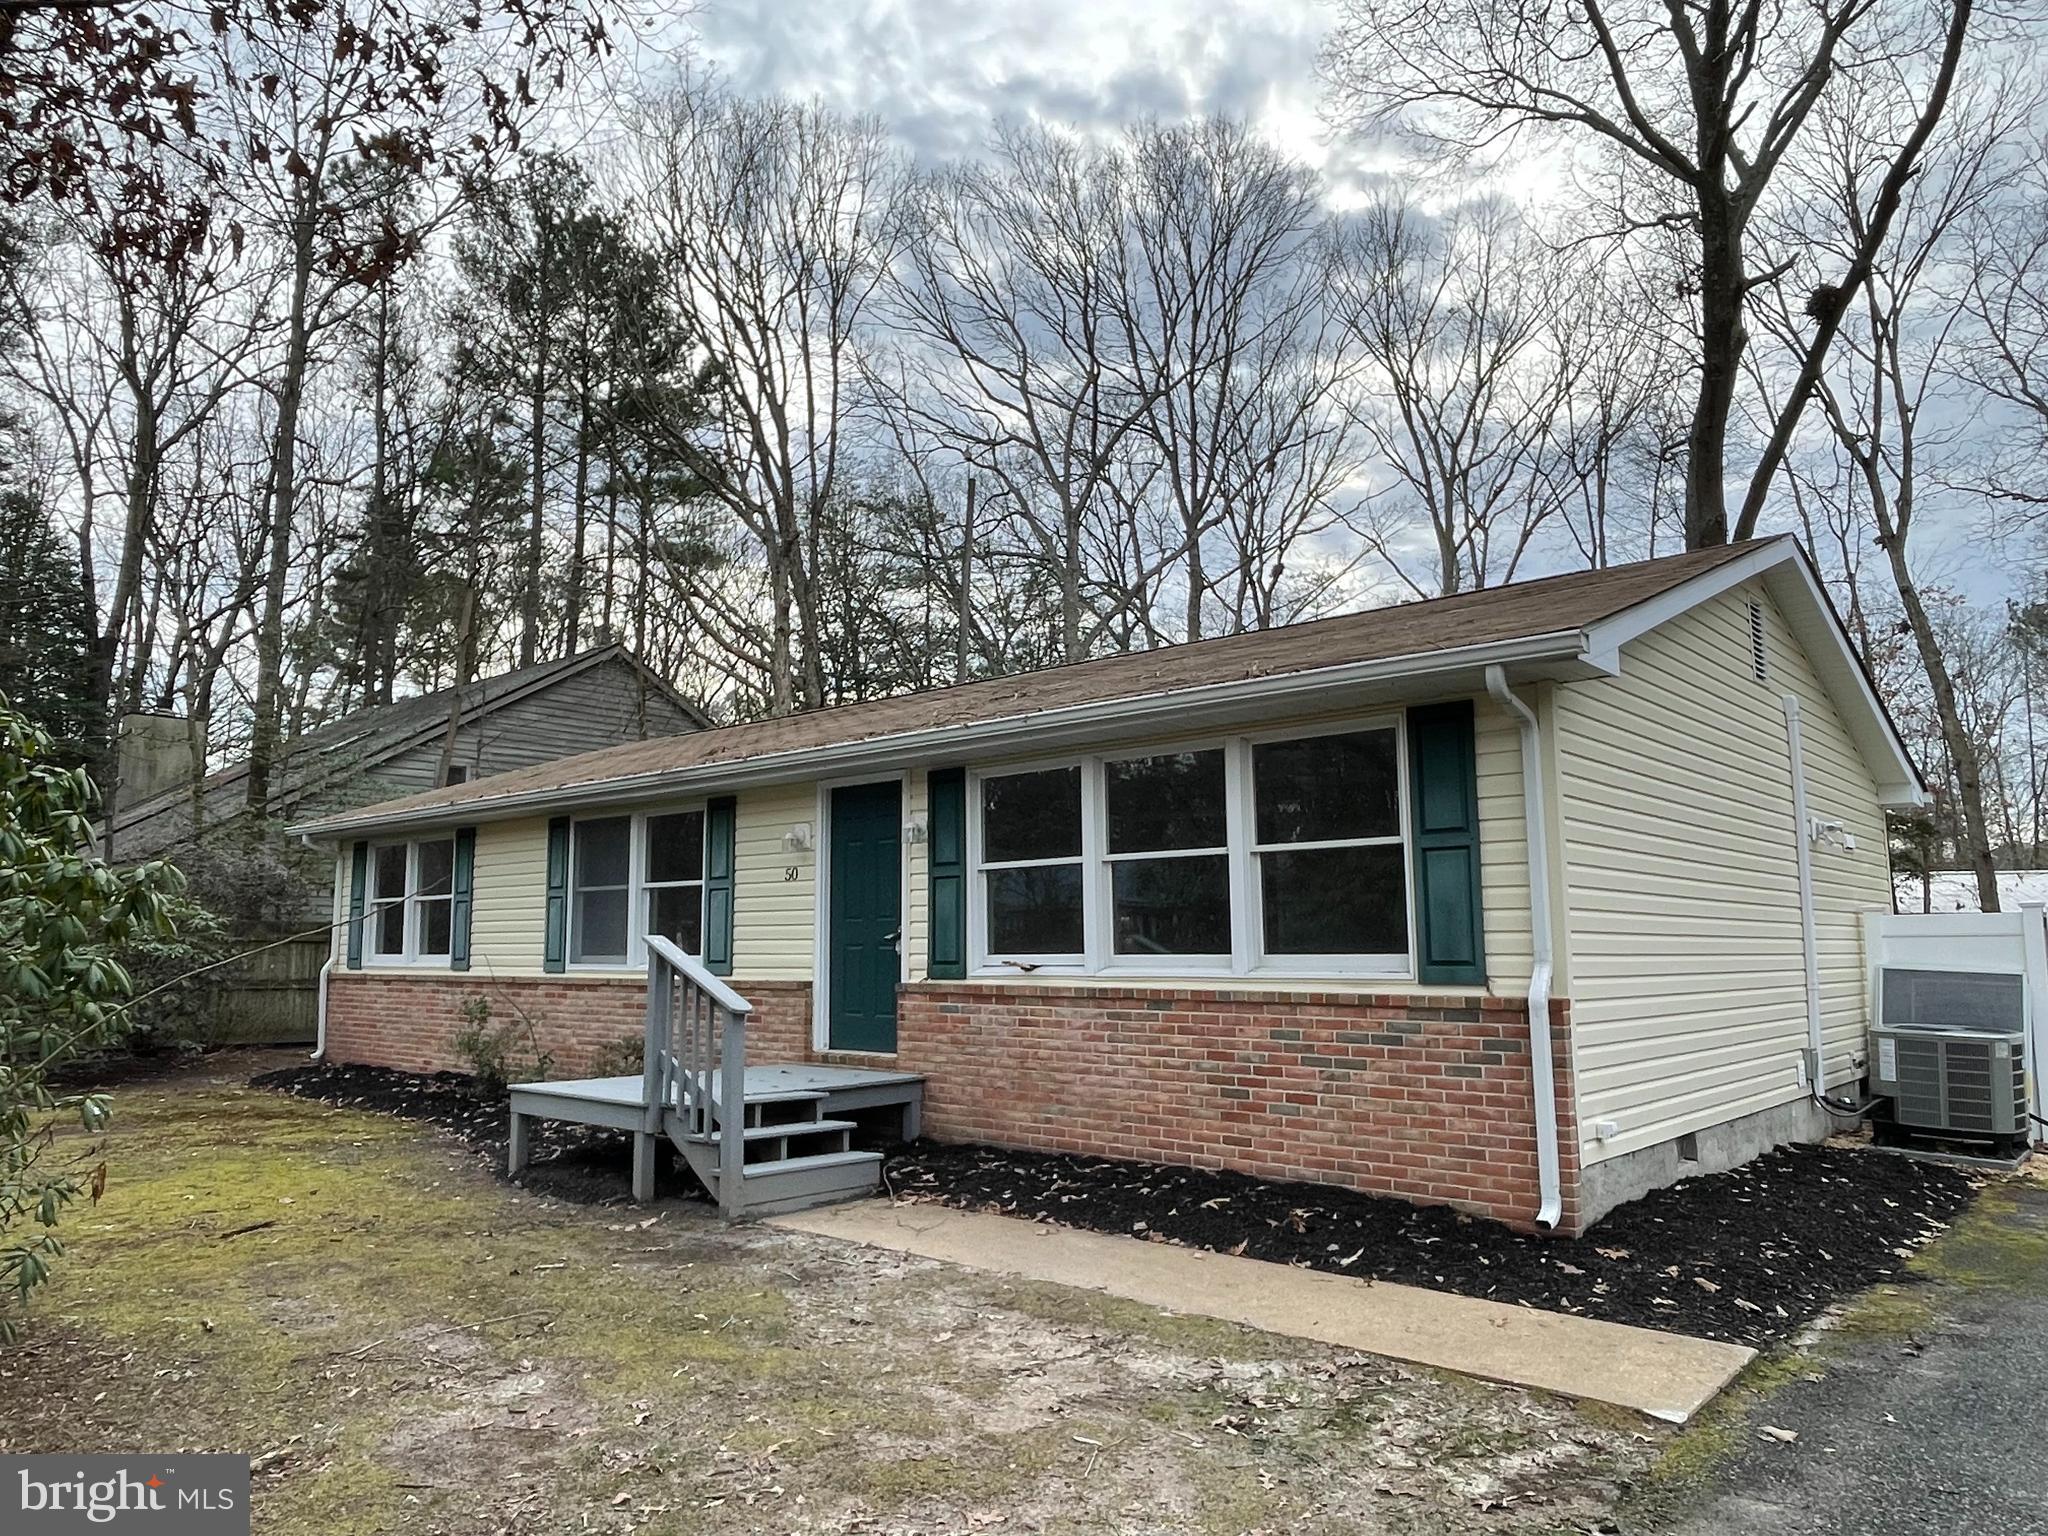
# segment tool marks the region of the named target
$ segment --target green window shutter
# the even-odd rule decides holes
[[[473,876],[475,841],[475,828],[461,828],[456,831],[451,888],[450,916],[451,922],[450,965],[452,970],[467,971],[470,967],[471,928],[473,904]]]
[[[1473,704],[1469,701],[1410,708],[1407,712],[1418,978],[1423,983],[1483,986],[1486,980],[1480,888],[1479,824]]]
[[[736,799],[730,796],[710,799],[706,806],[703,935],[703,959],[707,968],[716,975],[730,976],[733,969],[733,937],[736,842]]]
[[[566,966],[571,818],[563,816],[551,818],[548,824],[546,918],[543,971],[549,973],[562,973]]]
[[[363,922],[366,896],[369,846],[367,842],[359,841],[353,845],[346,950],[346,968],[360,970],[363,963]]]
[[[928,975],[935,979],[962,979],[966,974],[966,816],[964,768],[935,770],[928,775]]]

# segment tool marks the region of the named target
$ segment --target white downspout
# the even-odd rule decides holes
[[[1812,834],[1804,778],[1800,705],[1796,696],[1788,692],[1783,699],[1790,772],[1803,955],[1805,999],[1810,1057],[1808,1094],[1818,1096],[1826,1093],[1824,1048],[1811,851]]]
[[[310,1059],[317,1062],[325,1058],[328,1012],[328,995],[329,981],[334,964],[335,926],[329,926],[330,952],[318,972],[316,984],[316,1043]],[[338,921],[337,914],[341,908],[339,855],[337,855],[337,869],[335,893],[330,903],[330,918]],[[301,834],[301,845],[311,848],[315,846],[311,837]]]
[[[1485,674],[1489,695],[1517,718],[1519,727],[1533,957],[1528,993],[1528,1020],[1540,1201],[1535,1224],[1546,1230],[1553,1229],[1561,1218],[1561,1186],[1557,1112],[1549,1020],[1554,957],[1544,789],[1542,779],[1538,716],[1509,688],[1502,665],[1488,665]]]

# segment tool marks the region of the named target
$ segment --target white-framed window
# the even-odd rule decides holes
[[[646,934],[661,934],[690,954],[702,954],[705,814],[702,806],[577,818],[571,830],[569,909],[569,964],[588,967],[629,966],[644,962]]]
[[[371,850],[370,900],[365,919],[372,959],[388,963],[446,960],[451,953],[455,839],[450,837],[374,845]]]
[[[969,915],[974,969],[990,973],[1040,970],[1171,974],[1284,973],[1405,977],[1413,976],[1405,741],[1398,716],[1330,726],[1206,740],[985,770],[970,774]]]
[[[1410,898],[1404,805],[1404,755],[1398,729],[1389,725],[1253,742],[1249,746],[1251,789],[1250,845],[1255,901],[1256,952],[1261,963],[1272,969],[1404,971],[1409,965]]]
[[[978,848],[981,860],[977,874],[986,955],[1018,965],[1070,968],[1082,964],[1085,953],[1084,846],[1081,766],[1067,765],[992,774],[979,780]]]
[[[1233,952],[1228,803],[1224,746],[1220,746],[1108,759],[1100,761],[1110,933],[1109,954],[1119,963],[1147,963],[1166,957],[1226,966]]]

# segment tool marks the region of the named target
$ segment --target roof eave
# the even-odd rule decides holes
[[[846,776],[873,767],[900,767],[973,753],[1060,748],[1124,723],[1147,729],[1168,715],[1175,727],[1195,730],[1290,705],[1312,708],[1332,696],[1364,687],[1433,680],[1449,683],[1465,672],[1476,678],[1489,665],[1520,667],[1542,676],[1598,676],[1610,669],[1587,654],[1585,631],[1575,628],[1474,646],[1397,656],[1279,675],[1138,694],[972,722],[891,733],[830,746],[794,749],[722,762],[645,772],[569,786],[551,786],[378,815],[376,806],[351,815],[322,818],[289,829],[307,839],[334,839],[353,834],[496,820],[542,810],[636,801],[664,793],[718,791],[750,784]]]

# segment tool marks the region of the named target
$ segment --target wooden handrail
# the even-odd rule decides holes
[[[692,1141],[719,1141],[719,1201],[722,1213],[735,1218],[744,1211],[745,1027],[752,1005],[669,940],[653,934],[646,937],[648,972],[644,1057],[645,1135],[660,1135],[671,1106],[683,1120],[683,1133]]]
[[[721,979],[704,967],[700,960],[682,950],[670,940],[658,935],[649,935],[644,939],[651,959],[658,955],[707,994],[724,1009],[743,1015],[750,1013],[752,1005]]]

